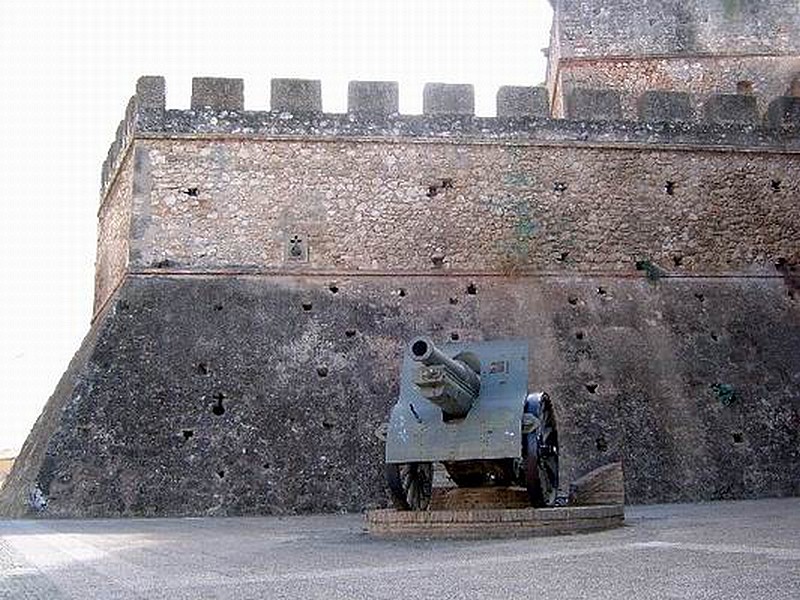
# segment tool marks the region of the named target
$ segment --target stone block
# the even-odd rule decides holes
[[[322,112],[321,85],[320,80],[311,80],[280,78],[271,80],[271,110],[294,113],[307,113]]]
[[[639,99],[637,107],[639,120],[649,122],[683,122],[690,121],[692,113],[689,94],[684,92],[662,91],[646,91]]]
[[[236,78],[222,78],[198,77],[192,79],[192,87],[191,108],[195,110],[205,108],[220,110],[244,110],[244,84],[242,79]]]
[[[166,89],[164,76],[143,76],[138,79],[136,87],[136,95],[139,108],[152,109],[164,109],[166,104]]]
[[[379,115],[388,115],[399,114],[399,85],[395,82],[350,81],[348,88],[348,112],[354,114]]]
[[[583,88],[575,88],[566,95],[566,115],[568,119],[594,121],[613,121],[622,119],[622,115],[620,99],[618,92],[611,90],[603,90]]]
[[[569,490],[569,500],[570,504],[581,506],[598,505],[623,505],[625,499],[623,466],[621,462],[615,462],[603,466],[590,472],[571,483]]]
[[[769,105],[767,112],[765,121],[767,126],[775,128],[793,128],[800,129],[800,97],[785,96],[774,99]]]
[[[467,84],[426,83],[423,93],[423,113],[427,115],[474,115],[474,86]]]
[[[496,100],[497,117],[537,117],[548,118],[550,115],[547,90],[543,87],[503,86],[498,90]]]
[[[748,94],[720,94],[713,95],[705,102],[705,116],[706,120],[712,123],[723,124],[755,124],[758,120],[758,115],[756,97]]]
[[[166,104],[166,89],[164,76],[143,76],[138,79],[135,96],[136,128],[140,130],[162,130]]]

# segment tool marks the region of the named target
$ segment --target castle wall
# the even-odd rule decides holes
[[[103,168],[96,307],[92,328],[29,437],[0,496],[0,514],[19,516],[96,516],[266,514],[350,510],[385,505],[381,428],[396,397],[403,346],[412,336],[427,332],[436,342],[523,338],[531,345],[530,388],[552,394],[560,423],[562,484],[610,460],[624,461],[628,502],[688,501],[798,494],[800,477],[800,319],[798,174],[800,103],[796,97],[775,100],[763,124],[602,121],[589,103],[586,121],[545,120],[537,90],[507,88],[498,96],[500,118],[474,118],[469,86],[426,86],[425,116],[396,115],[397,88],[388,84],[356,84],[348,115],[321,114],[316,82],[284,80],[273,86],[273,112],[242,111],[242,84],[236,80],[197,79],[191,111],[165,111],[163,79],[143,78]]]
[[[133,190],[133,164],[132,157],[129,153],[120,166],[115,178],[103,196],[98,213],[98,233],[95,272],[94,315],[99,312],[122,280],[127,271],[129,262],[131,232],[130,228],[132,211],[131,199]]]
[[[800,54],[800,42],[796,35],[800,25],[800,8],[794,0],[647,0],[609,2],[602,0],[557,0],[553,19],[558,23],[560,34],[558,41],[562,58],[608,56],[699,55],[767,55]]]
[[[800,73],[800,43],[795,33],[800,27],[800,6],[793,0],[717,0],[622,2],[559,0],[556,4],[548,59],[548,85],[554,117],[567,115],[563,100],[574,88],[600,88],[618,90],[622,96],[624,117],[636,118],[635,100],[646,90],[671,90],[692,93],[692,107],[697,113],[710,95],[716,93],[734,93],[738,82],[751,81],[754,92],[765,98],[785,95],[792,79]],[[763,112],[765,106],[761,101],[758,108]]]
[[[387,505],[383,481],[383,443],[378,434],[397,396],[403,347],[418,332],[430,333],[436,341],[526,338],[530,345],[530,390],[546,390],[554,399],[560,431],[561,477],[564,483],[611,460],[624,460],[627,500],[634,503],[743,498],[800,494],[800,436],[799,303],[780,278],[670,278],[657,281],[609,276],[516,277],[316,276],[129,276],[93,334],[97,337],[75,361],[30,438],[0,502],[2,514],[58,516],[120,516],[270,514],[348,510]]]
[[[800,262],[800,208],[797,204],[800,183],[793,174],[800,168],[800,154],[649,148],[531,145],[524,143],[453,143],[432,141],[262,140],[241,138],[148,140],[137,142],[137,153],[147,156],[152,187],[135,220],[148,223],[135,229],[149,240],[131,264],[134,269],[161,267],[202,271],[222,269],[301,269],[370,272],[598,272],[634,273],[636,260],[649,260],[674,273],[773,273],[776,259]],[[304,236],[309,247],[309,260],[297,264],[287,259],[287,241],[294,233]],[[195,197],[186,195],[188,187],[198,190]]]
[[[714,93],[736,93],[738,81],[748,81],[752,83],[759,113],[764,113],[770,98],[786,95],[793,79],[800,71],[800,55],[792,57],[764,56],[752,57],[727,56],[668,58],[659,57],[645,58],[621,58],[610,60],[588,58],[562,63],[558,71],[558,79],[551,84],[554,116],[561,117],[565,116],[564,97],[577,88],[611,89],[619,90],[623,116],[628,119],[637,119],[637,101],[646,90],[679,90],[688,92],[693,115],[688,120],[703,120],[703,106]]]

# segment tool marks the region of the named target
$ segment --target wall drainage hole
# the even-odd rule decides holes
[[[476,295],[477,293],[477,288],[475,284],[474,283],[470,283],[467,287],[465,292],[469,295]]]
[[[581,340],[585,339],[584,338],[584,334],[582,331],[578,331],[575,335],[576,339]]]
[[[715,333],[712,332],[710,335],[712,341],[716,342],[719,340],[719,336]]]
[[[404,297],[407,295],[407,291],[403,288],[399,288],[397,291],[398,296],[400,297]]]
[[[213,305],[213,310],[218,312],[223,310],[223,305],[219,303]]]
[[[217,416],[222,416],[225,412],[225,408],[223,404],[223,400],[225,399],[225,395],[220,392],[213,396],[215,402],[211,409],[213,414]]]
[[[675,192],[675,182],[671,181],[666,181],[664,187],[665,193],[672,196]]]
[[[774,180],[771,180],[771,188],[773,192],[777,192],[780,191],[782,182],[779,180],[772,179]]]
[[[226,474],[225,470],[221,469],[216,471],[216,475],[221,479],[224,479]]]
[[[733,432],[732,435],[733,442],[736,444],[740,444],[743,443],[744,439],[742,432]]]
[[[596,392],[598,388],[598,384],[596,383],[590,383],[585,386],[588,392],[592,394],[596,393]]]
[[[196,187],[190,187],[180,191],[190,197],[198,197],[199,195],[199,189]]]
[[[599,436],[596,440],[596,447],[598,451],[603,453],[607,451],[608,449],[608,445],[607,441],[604,436]]]
[[[440,268],[443,266],[444,262],[444,256],[439,255],[431,257],[431,261],[434,268]]]
[[[199,362],[196,368],[197,373],[201,375],[208,375],[209,371],[207,364],[203,362]]]
[[[336,294],[339,292],[339,288],[337,285],[333,284],[331,284],[328,289],[332,294]]]
[[[302,303],[302,307],[303,311],[307,312],[311,311],[313,307],[312,303],[308,302],[304,303]]]
[[[558,262],[565,262],[569,256],[569,252],[565,251],[560,253],[558,258],[557,259]]]
[[[193,430],[188,429],[182,431],[182,436],[184,440],[188,440],[192,438],[194,434]]]
[[[702,303],[703,301],[704,303],[705,299],[704,294],[700,293],[695,293],[694,295],[697,300]]]
[[[450,335],[450,339],[453,341],[457,341],[460,339],[460,335],[458,333],[454,332],[453,331]]]
[[[348,338],[352,338],[356,336],[356,330],[350,329],[345,331],[345,336]]]
[[[329,430],[333,429],[334,425],[332,423],[325,421],[323,421],[322,424],[323,428],[327,430]]]
[[[676,267],[680,267],[682,265],[683,261],[683,257],[679,255],[677,255],[672,257],[672,261],[674,266]]]
[[[327,377],[329,373],[329,369],[325,366],[318,366],[316,369],[317,375],[322,378],[323,378]]]
[[[598,287],[597,290],[597,294],[601,296],[603,296],[607,295],[607,291],[606,289],[602,287]]]
[[[266,462],[262,464],[262,468],[265,470],[269,470],[271,468],[271,464],[268,462]]]
[[[568,303],[573,306],[576,306],[578,302],[578,298],[576,297],[572,297],[572,296],[568,298]]]
[[[452,298],[449,298],[449,304],[452,305],[457,305],[458,303],[458,299],[454,297],[450,297]]]

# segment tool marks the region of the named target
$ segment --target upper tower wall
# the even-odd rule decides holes
[[[566,114],[565,99],[575,88],[587,87],[612,89],[620,92],[623,117],[630,118],[635,114],[637,96],[647,90],[679,91],[693,94],[692,110],[696,112],[712,93],[734,93],[741,81],[747,88],[764,97],[785,95],[800,71],[800,5],[796,0],[715,0],[663,1],[647,0],[643,2],[587,0],[554,0],[554,16],[551,34],[547,80],[553,115],[560,118]]]
[[[706,55],[788,55],[800,53],[800,39],[796,34],[800,24],[800,4],[795,0],[632,0],[556,0],[554,19],[561,58],[614,56],[621,57],[701,54]]]

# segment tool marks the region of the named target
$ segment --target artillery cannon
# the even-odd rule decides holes
[[[408,345],[402,369],[399,399],[392,409],[386,437],[386,479],[396,508],[404,510],[426,510],[432,497],[433,462],[441,462],[454,482],[460,487],[504,486],[519,485],[526,488],[532,507],[554,506],[558,487],[558,435],[552,402],[546,393],[528,393],[528,345],[524,340],[448,344],[439,349],[427,337],[418,337]]]

